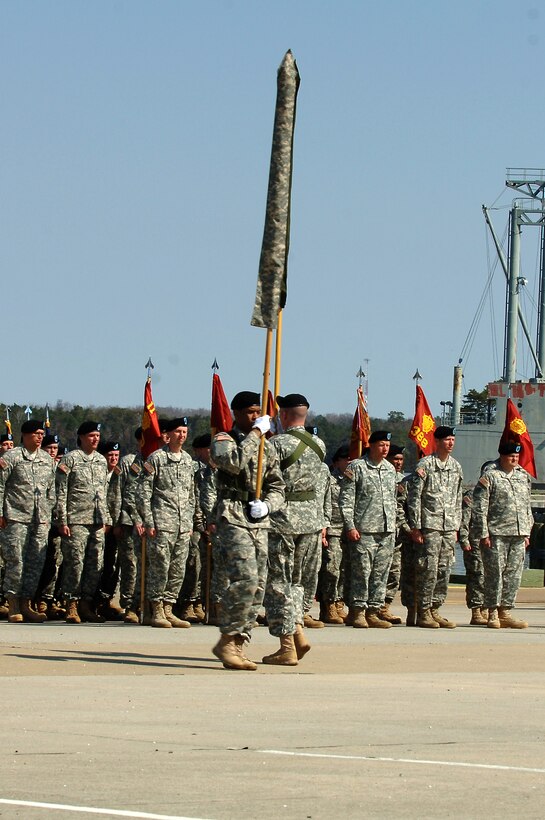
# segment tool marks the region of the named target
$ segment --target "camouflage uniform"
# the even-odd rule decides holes
[[[2,540],[2,549],[5,563],[4,594],[24,598],[34,598],[43,568],[52,508],[55,500],[54,487],[55,463],[48,453],[38,448],[33,455],[21,445],[8,451],[0,458],[0,511],[6,522]]]
[[[271,516],[272,529],[269,535],[269,568],[264,602],[270,633],[277,637],[295,634],[296,624],[303,624],[304,594],[304,568],[308,567],[308,574],[312,573],[312,557],[316,552],[324,512],[318,511],[317,488],[321,464],[326,451],[324,443],[315,435],[311,435],[301,426],[290,428],[271,440],[280,460],[280,466],[286,486],[286,504]],[[305,448],[293,463],[289,463],[301,443],[298,434],[315,443]],[[320,455],[312,448],[316,447]]]
[[[57,501],[55,506],[54,519],[57,525],[70,527],[71,535],[62,537],[61,542],[63,557],[63,594],[67,600],[93,599],[97,590],[103,561],[104,539],[104,526],[112,523],[106,500],[107,463],[105,457],[95,451],[87,455],[79,448],[65,455],[57,465],[56,478]]]
[[[199,460],[193,460],[196,505],[193,526],[193,532],[191,536],[184,579],[179,597],[180,602],[195,602],[200,601],[205,583],[206,563],[206,551],[207,539],[205,533],[204,515],[200,503],[200,490],[207,464]]]
[[[220,603],[229,584],[220,548],[217,532],[212,532],[207,537],[210,543],[211,557],[210,580],[210,601],[215,604]],[[217,489],[217,468],[209,464],[204,474],[200,490],[200,503],[206,528],[216,523],[218,494]]]
[[[403,541],[397,518],[398,513],[396,509],[396,533],[394,546],[394,550],[388,576],[386,590],[385,603],[391,604],[400,585],[401,565],[401,550]],[[403,482],[404,476],[401,472],[396,472],[396,499],[398,499],[403,492]]]
[[[525,539],[529,538],[533,523],[530,500],[531,480],[527,472],[518,465],[508,474],[499,467],[485,472],[474,488],[472,524],[476,539],[490,537],[491,547],[481,547],[484,570],[484,606],[490,609],[500,607],[511,609],[514,605],[522,574],[525,552]]]
[[[141,545],[142,539],[134,528],[139,525],[143,527],[143,521],[137,509],[135,497],[138,480],[141,474],[144,461],[141,453],[124,455],[119,465],[121,472],[119,479],[121,494],[121,507],[118,523],[121,529],[119,544],[120,586],[120,606],[135,612],[139,606],[141,574]]]
[[[459,532],[459,543],[463,550],[463,559],[466,572],[466,606],[471,609],[483,607],[484,597],[484,572],[480,546],[480,539],[475,536],[474,528],[472,524],[473,488],[468,488],[464,493],[462,501],[462,520]]]
[[[403,606],[409,609],[416,608],[416,594],[415,587],[417,546],[410,536],[411,530],[407,520],[407,501],[409,476],[405,476],[397,485],[396,538],[401,543],[401,559],[400,586],[401,602]]]
[[[322,531],[328,527],[331,520],[331,513],[332,509],[330,472],[326,464],[322,463],[320,469],[316,491],[316,495],[318,522],[321,523],[321,528],[317,533],[314,549],[308,549],[304,557],[296,552],[294,564],[294,578],[300,577],[304,592],[303,597],[303,614],[310,612],[317,592],[319,572],[326,549],[322,543]]]
[[[322,551],[322,561],[319,578],[319,599],[324,602],[333,602],[343,599],[343,594],[340,581],[341,565],[343,554],[341,539],[343,531],[343,521],[339,506],[339,498],[343,474],[337,468],[333,468],[330,475],[330,490],[331,510],[329,523],[327,527],[327,538],[328,546]]]
[[[435,453],[420,459],[409,481],[407,506],[408,522],[411,529],[421,530],[424,540],[424,544],[415,544],[416,559],[416,603],[419,610],[438,609],[443,603],[447,594],[451,567],[454,560],[456,539],[461,522],[462,486],[463,476],[460,464],[450,455],[442,462]]]
[[[136,492],[136,505],[147,529],[155,528],[156,536],[147,540],[146,583],[146,598],[151,601],[175,604],[183,582],[195,507],[193,460],[183,450],[174,454],[167,445],[153,453],[145,463]]]
[[[107,485],[106,500],[112,524],[105,532],[105,538],[103,568],[97,597],[103,602],[111,600],[115,594],[119,579],[120,566],[118,552],[118,538],[114,528],[117,530],[121,513],[122,502],[121,485],[120,479],[121,475],[121,467],[117,465],[107,474]]]
[[[220,626],[220,631],[226,635],[241,635],[249,637],[263,599],[267,570],[267,540],[270,524],[270,516],[253,521],[247,515],[247,502],[255,497],[256,476],[260,438],[251,432],[246,436],[236,427],[228,433],[219,433],[212,439],[211,458],[218,469],[213,473],[217,490],[216,513],[216,533],[223,566],[228,582],[221,601],[224,621]],[[284,500],[284,485],[275,451],[269,442],[264,443],[262,498],[271,513],[279,509]],[[209,493],[210,485],[205,482],[203,486]],[[204,500],[205,511],[209,511],[209,504]]]
[[[352,577],[350,599],[350,606],[377,610],[384,605],[387,578],[394,547],[396,519],[396,471],[385,458],[376,466],[368,455],[349,463],[341,489],[339,504],[346,531],[357,529],[360,534],[360,541],[350,542]]]

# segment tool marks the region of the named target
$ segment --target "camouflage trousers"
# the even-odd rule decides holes
[[[114,596],[118,585],[120,570],[118,543],[118,539],[113,527],[110,527],[105,534],[105,538],[103,560],[103,566],[97,594],[97,598],[102,602],[111,600]]]
[[[62,562],[61,537],[58,535],[56,527],[52,527],[49,531],[44,564],[36,593],[36,598],[40,600],[52,601],[55,597],[55,593],[60,569]]]
[[[102,568],[105,532],[103,526],[70,524],[71,537],[62,537],[61,544],[63,559],[63,597],[68,600],[79,600],[80,598],[93,599],[97,591]]]
[[[416,544],[416,600],[417,608],[423,610],[440,607],[446,599],[451,568],[454,561],[456,540],[457,536],[455,531],[449,531],[443,532],[427,530],[423,530],[424,544]]]
[[[319,600],[325,603],[332,603],[342,598],[342,596],[337,597],[338,593],[341,569],[341,564],[343,556],[343,549],[340,535],[333,535],[327,534],[328,547],[322,549],[322,558],[318,581],[318,591],[317,596]]]
[[[471,550],[463,550],[463,560],[466,571],[466,604],[469,609],[483,606],[484,598],[484,576],[483,561],[481,556],[480,547],[471,545]]]
[[[229,580],[226,571],[219,538],[217,532],[210,535],[211,547],[211,560],[212,558],[210,589],[210,599],[214,604],[222,601],[225,591],[229,585]]]
[[[49,524],[27,524],[16,522],[8,522],[4,532],[2,547],[5,566],[4,585],[4,596],[12,595],[25,598],[34,598],[37,589],[44,563],[45,557]]]
[[[314,602],[317,589],[319,572],[321,563],[322,553],[321,531],[311,534],[307,538],[299,537],[296,542],[294,560],[292,583],[295,588],[302,588],[303,594],[302,607],[303,615],[309,612]]]
[[[350,601],[351,581],[351,549],[350,544],[342,539],[341,541],[342,551],[342,555],[339,578],[335,600]]]
[[[509,608],[514,607],[521,580],[525,555],[525,538],[521,536],[490,536],[491,548],[481,547],[484,573],[484,607],[491,609],[499,606]]]
[[[400,584],[401,566],[401,543],[395,543],[392,559],[387,580],[385,600],[387,603],[391,603],[394,599]]]
[[[388,573],[392,558],[395,537],[394,533],[361,533],[359,541],[350,543],[351,551],[351,567],[352,575],[350,601],[351,607],[367,607],[371,609],[377,609],[384,605]]]
[[[267,575],[267,550],[268,530],[259,528],[252,529],[241,527],[222,521],[217,530],[223,566],[228,583],[221,600],[222,610],[222,622],[220,629],[222,634],[236,635],[241,634],[249,638],[263,600]]]
[[[151,601],[165,601],[172,604],[176,603],[184,578],[186,560],[189,548],[190,532],[170,532],[159,530],[154,538],[147,538],[146,573],[146,598]]]
[[[416,608],[416,590],[415,586],[416,576],[416,564],[418,552],[418,546],[414,541],[404,540],[401,546],[401,569],[400,580],[401,602],[404,607],[409,608]]]
[[[268,563],[268,574],[264,602],[270,633],[276,637],[294,634],[296,624],[303,624],[303,609],[304,589],[300,570],[298,569],[297,584],[294,579],[294,566],[296,550],[298,555],[299,568],[303,563],[303,558],[309,550],[316,549],[317,534],[311,533],[293,535],[271,530],[269,534]]]
[[[206,564],[206,540],[200,532],[194,531],[190,539],[189,548],[184,578],[179,597],[180,601],[197,601],[201,600],[202,588],[205,582]]]
[[[118,551],[120,574],[120,604],[123,608],[136,611],[140,604],[141,578],[141,548],[142,538],[134,529],[133,525],[122,525],[119,541]]]

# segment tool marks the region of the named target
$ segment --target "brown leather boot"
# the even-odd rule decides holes
[[[37,602],[35,606],[35,610],[40,614],[45,614],[47,619],[48,606],[48,602],[42,599]]]
[[[0,618],[7,618],[9,613],[9,608],[7,602],[4,602],[1,598],[0,600]]]
[[[417,617],[416,626],[423,628],[433,628],[435,629],[439,628],[439,623],[432,617],[430,609],[424,609],[418,611]]]
[[[378,610],[378,614],[381,620],[385,621],[391,624],[401,624],[403,620],[399,617],[394,615],[391,611],[390,606],[390,602],[385,602],[383,606]]]
[[[499,607],[498,611],[498,615],[501,628],[523,629],[528,628],[528,623],[525,621],[515,619],[511,614],[510,608],[506,607]]]
[[[243,668],[248,671],[253,671],[257,670],[257,664],[250,660],[245,654],[244,649],[249,640],[243,635],[239,634],[235,636],[235,645],[237,650],[244,664]]]
[[[500,621],[498,616],[498,612],[496,608],[488,608],[488,617],[487,628],[500,629],[501,627]]]
[[[351,621],[351,625],[355,628],[368,628],[369,625],[366,618],[365,613],[365,609],[362,607],[351,607],[349,615]],[[348,618],[345,622],[345,625],[348,621]]]
[[[323,622],[327,624],[344,624],[344,619],[339,613],[335,603],[331,602],[323,602],[323,614],[320,616]]]
[[[92,623],[102,623],[106,620],[103,616],[98,614],[93,607],[91,599],[80,599],[78,606],[79,615],[82,621]]]
[[[194,601],[193,604],[193,610],[197,621],[201,623],[205,622],[206,618],[206,614],[201,601]]]
[[[96,614],[100,615],[105,621],[124,621],[124,611],[122,608],[118,607],[110,600],[104,600],[96,607]]]
[[[470,621],[470,625],[487,625],[488,620],[487,616],[486,619],[483,615],[480,607],[472,607],[472,616]]]
[[[139,618],[136,612],[128,608],[125,610],[124,623],[131,624],[139,624]]]
[[[235,636],[222,634],[217,644],[213,647],[212,652],[222,663],[226,669],[243,670],[246,668],[245,663],[239,652],[235,639]]]
[[[298,664],[298,660],[293,635],[282,635],[280,638],[280,647],[276,652],[262,658],[263,664],[294,666]]]
[[[413,627],[417,625],[417,611],[415,607],[407,607],[406,626]]]
[[[365,616],[368,626],[372,628],[376,628],[387,629],[392,627],[392,623],[389,622],[381,618],[377,609],[366,609]]]
[[[173,626],[166,617],[164,610],[162,601],[150,601],[151,609],[150,625],[153,627],[162,628],[170,628]]]
[[[341,618],[345,621],[347,616],[347,612],[345,610],[345,604],[343,600],[339,600],[335,602],[335,605],[338,613]]]
[[[170,623],[172,627],[181,628],[190,628],[191,624],[187,621],[176,617],[173,613],[171,603],[164,602],[163,605],[164,616],[169,623]]]
[[[484,607],[481,607],[481,613],[483,618],[485,618],[486,622],[488,619],[488,609]]]
[[[315,619],[308,613],[303,616],[303,626],[307,628],[324,628],[324,623],[320,620]]]
[[[34,610],[31,605],[31,598],[20,598],[20,611],[24,620],[33,623],[42,623],[46,621],[47,617],[45,613],[39,613]]]
[[[66,611],[66,623],[72,623],[79,624],[81,623],[81,619],[78,612],[78,604],[77,600],[73,599],[68,601]]]
[[[304,632],[303,628],[300,624],[296,624],[296,631],[293,637],[294,641],[295,648],[298,660],[302,659],[310,650],[311,646]]]
[[[8,609],[8,623],[23,623],[23,616],[20,610],[20,600],[18,596],[12,595],[7,595]]]
[[[452,629],[456,628],[456,623],[448,620],[441,615],[438,608],[431,608],[431,617],[439,624],[440,628],[445,628]]]
[[[183,601],[177,606],[177,610],[181,619],[188,622],[193,623],[197,623],[198,619],[194,610],[193,602],[189,601]]]

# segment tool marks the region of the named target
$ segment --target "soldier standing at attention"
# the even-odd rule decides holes
[[[277,453],[283,478],[286,485],[285,505],[272,515],[272,527],[269,537],[269,568],[265,598],[265,606],[270,633],[281,640],[279,651],[263,658],[263,663],[281,665],[295,665],[311,648],[303,632],[303,613],[304,582],[299,569],[305,565],[307,555],[315,554],[322,525],[323,513],[318,510],[317,491],[321,466],[326,450],[324,443],[316,436],[310,434],[304,429],[309,406],[307,399],[301,393],[277,397],[281,425],[285,432],[274,437],[271,442]]]
[[[67,602],[66,623],[79,623],[83,620],[98,623],[104,620],[94,609],[94,598],[98,587],[103,561],[105,526],[112,524],[106,500],[107,478],[107,461],[97,450],[100,440],[100,424],[90,420],[82,423],[77,432],[78,448],[65,455],[57,465],[56,480],[57,503],[55,507],[54,520],[62,537],[63,569],[63,595]]]
[[[474,488],[472,526],[480,542],[484,571],[484,605],[488,610],[488,627],[522,629],[528,626],[527,622],[512,618],[511,610],[514,606],[521,579],[525,554],[533,524],[533,517],[531,509],[531,480],[529,475],[519,464],[520,444],[508,441],[500,445],[498,449],[500,456],[496,468],[485,471]]]
[[[187,437],[188,419],[183,417],[170,420],[165,424],[165,434],[168,438],[168,444],[153,453],[144,464],[136,494],[136,503],[148,535],[146,578],[146,596],[151,606],[151,626],[189,628],[190,623],[175,616],[172,609],[177,600],[183,582],[195,508],[194,475],[193,462],[189,454],[183,451],[183,445]]]
[[[99,445],[99,450],[106,459],[108,467],[106,498],[109,512],[112,522],[112,526],[105,526],[105,541],[102,573],[96,598],[97,602],[97,612],[108,621],[119,621],[124,619],[124,610],[114,605],[113,601],[119,580],[120,566],[118,549],[121,532],[119,521],[121,514],[122,499],[121,490],[121,469],[119,465],[120,451],[119,442],[110,440]]]
[[[120,605],[125,608],[124,622],[128,624],[139,624],[138,611],[140,595],[141,571],[141,544],[145,529],[142,519],[136,507],[135,496],[138,479],[142,471],[144,459],[140,451],[144,443],[142,428],[138,427],[135,431],[134,436],[138,445],[139,453],[129,453],[121,459],[120,466],[121,509],[119,523],[121,532],[119,543],[120,577]]]
[[[227,669],[254,671],[258,667],[244,655],[244,644],[249,641],[264,594],[267,571],[267,545],[270,522],[269,514],[280,508],[284,500],[284,486],[275,449],[265,440],[263,463],[262,499],[255,500],[258,457],[260,440],[270,429],[270,416],[260,416],[260,396],[256,393],[245,391],[236,394],[231,403],[235,421],[233,429],[228,433],[218,433],[212,441],[211,459],[217,468],[215,472],[216,502],[216,536],[221,554],[223,571],[228,581],[221,602],[220,640],[212,650]]]
[[[446,598],[451,567],[454,559],[457,536],[461,523],[462,489],[463,476],[461,466],[451,455],[455,442],[455,430],[448,426],[438,426],[434,433],[436,448],[434,453],[421,459],[409,481],[407,507],[412,539],[417,546],[415,592],[417,611],[417,626],[427,628],[454,628],[456,624],[443,617],[439,611]]]
[[[35,597],[45,558],[47,539],[55,497],[54,490],[55,461],[40,447],[45,433],[42,422],[26,420],[21,427],[22,445],[5,452],[0,458],[0,528],[5,531],[2,546],[5,564],[4,590],[8,603],[8,622],[15,623],[24,621],[41,622],[46,621],[46,615],[37,613],[31,606],[31,601]]]
[[[354,628],[391,628],[391,623],[379,615],[385,600],[387,578],[393,555],[396,524],[396,473],[394,468],[387,460],[391,435],[388,431],[374,431],[369,438],[369,450],[362,458],[352,461],[345,471],[340,495],[339,504],[345,527],[346,536],[351,545],[351,581],[350,622]]]
[[[391,565],[389,571],[387,582],[385,602],[380,613],[381,618],[388,621],[393,624],[401,624],[401,618],[392,614],[390,609],[400,585],[401,565],[401,551],[403,540],[403,534],[400,527],[400,522],[397,518],[396,525],[396,532],[394,548]],[[404,461],[404,448],[391,443],[387,458],[394,468],[396,472],[396,490],[397,500],[407,492],[403,483],[405,476],[403,471]],[[399,505],[397,509],[399,513]]]

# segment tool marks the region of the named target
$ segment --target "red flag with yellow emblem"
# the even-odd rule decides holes
[[[436,427],[436,424],[421,386],[417,385],[416,390],[415,414],[408,436],[416,445],[419,450],[421,455],[431,455],[435,449],[435,440],[433,433]]]
[[[512,441],[521,445],[521,451],[519,457],[519,465],[525,469],[532,476],[537,479],[537,472],[535,462],[533,444],[525,423],[516,407],[511,399],[507,399],[506,410],[506,420],[500,443],[504,443]]]
[[[211,419],[210,423],[212,436],[219,432],[228,432],[233,428],[233,423],[230,408],[218,373],[213,373],[211,413]]]
[[[368,448],[371,430],[370,421],[362,386],[357,388],[357,407],[353,419],[349,454],[350,460],[360,458],[364,449]]]
[[[151,378],[148,377],[145,385],[144,396],[144,404],[142,420],[142,433],[144,441],[142,448],[142,456],[146,459],[154,452],[163,446],[163,440],[160,433],[158,418],[152,396],[151,382]]]

